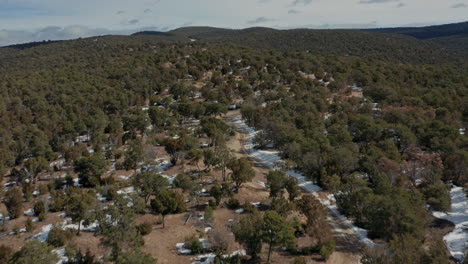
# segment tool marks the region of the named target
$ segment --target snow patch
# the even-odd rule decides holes
[[[464,251],[468,246],[468,200],[462,187],[456,187],[456,186],[451,189],[450,193],[451,199],[451,211],[447,213],[443,212],[432,212],[435,217],[444,219],[449,221],[455,224],[455,229],[443,238],[452,256],[456,259],[461,263],[463,263],[464,255]]]

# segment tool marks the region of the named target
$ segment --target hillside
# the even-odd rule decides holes
[[[170,38],[174,39],[187,38],[214,43],[232,44],[270,50],[275,50],[284,52],[305,51],[324,56],[356,56],[371,59],[388,60],[409,63],[424,63],[431,64],[453,62],[451,61],[465,62],[465,49],[458,50],[443,44],[447,43],[421,40],[395,32],[383,33],[366,32],[357,30],[318,30],[306,29],[278,30],[267,28],[250,28],[239,30],[224,29],[207,27],[187,27],[168,32]],[[145,33],[138,33],[134,35],[141,35]]]
[[[461,35],[468,35],[468,22],[463,22],[457,23],[443,25],[439,25],[420,27],[410,27],[384,28],[368,29],[362,30],[367,32],[388,33],[401,34],[410,36],[415,38],[422,39],[429,39],[447,37]]]
[[[200,27],[180,29],[165,33],[146,33],[129,36],[104,36],[27,46],[0,48],[0,181],[2,185],[0,211],[0,260],[30,262],[39,255],[52,264],[58,263],[57,255],[71,264],[84,263],[159,263],[262,263],[271,258],[273,263],[358,263],[362,256],[374,263],[453,263],[452,257],[462,260],[464,256],[441,238],[464,229],[461,222],[451,222],[453,215],[441,216],[452,208],[451,194],[463,195],[461,186],[450,192],[451,185],[467,185],[468,143],[464,133],[468,120],[467,94],[468,68],[451,63],[431,65],[422,63],[437,62],[437,51],[420,49],[419,40],[410,37],[347,30],[327,31],[293,30],[283,31],[261,28],[230,30]],[[433,60],[403,55],[409,52],[433,52]],[[299,50],[308,49],[310,40],[315,51],[281,52],[297,44]],[[399,47],[401,53],[379,47],[384,40],[389,47]]]
[[[367,29],[362,31],[377,33],[386,33],[399,34],[409,36],[429,42],[435,43],[444,47],[450,51],[450,53],[466,58],[468,54],[468,22],[464,22],[458,23],[444,25],[428,26],[427,27],[391,28]]]

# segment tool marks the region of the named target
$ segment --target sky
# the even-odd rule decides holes
[[[143,30],[167,31],[175,28],[187,26],[210,26],[227,28],[270,27],[281,29],[298,28],[362,28],[408,26],[421,26],[468,21],[468,0],[130,0],[0,0],[0,46],[34,41],[68,39],[110,34],[129,34]]]

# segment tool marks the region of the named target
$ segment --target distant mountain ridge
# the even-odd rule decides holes
[[[423,63],[434,64],[455,61],[465,62],[468,58],[468,22],[425,27],[368,29],[357,30],[347,29],[328,29],[324,30],[314,29],[300,29],[280,30],[269,28],[257,27],[242,29],[229,29],[210,27],[185,27],[166,32],[168,39],[177,40],[184,40],[193,39],[207,42],[238,45],[256,48],[276,50],[288,52],[304,51],[327,56],[355,56],[376,59],[398,61],[406,63]],[[149,33],[139,32],[133,36],[150,35],[163,35],[159,32]]]
[[[413,37],[420,39],[428,39],[463,35],[468,36],[468,22],[460,22],[462,23],[457,23],[441,25],[430,26],[420,27],[406,27],[386,28],[364,29],[362,31],[382,33],[391,33],[407,35]]]
[[[397,28],[365,29],[295,29],[283,30],[261,27],[255,27],[243,29],[230,29],[211,27],[183,27],[166,32],[156,31],[146,31],[134,33],[130,36],[118,36],[122,38],[169,42],[198,41],[212,43],[236,45],[259,49],[274,50],[285,52],[308,52],[319,55],[328,56],[355,56],[370,59],[394,61],[405,63],[438,64],[443,63],[457,63],[466,65],[468,58],[468,22],[425,27]],[[19,50],[49,44],[49,42],[37,42],[10,46],[6,48]]]

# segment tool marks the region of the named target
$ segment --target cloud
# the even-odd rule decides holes
[[[135,25],[139,23],[140,22],[139,19],[129,19],[131,20],[127,20],[121,23],[124,25]]]
[[[401,8],[405,6],[406,6],[406,4],[401,2],[399,4],[398,2],[397,8]]]
[[[453,8],[465,8],[468,6],[464,3],[458,3],[451,6]]]
[[[125,13],[125,11],[121,10],[120,10],[115,13],[118,15],[126,14]]]
[[[290,9],[288,12],[288,14],[299,14],[300,12],[299,11],[294,9]]]
[[[313,0],[296,0],[291,4],[294,6],[301,4],[306,5],[310,4],[310,2],[311,4]]]
[[[271,0],[258,0],[257,2],[262,4],[271,2]]]
[[[384,3],[395,2],[398,0],[360,0],[360,2],[358,3],[365,4],[379,4]]]
[[[144,10],[144,13],[151,13],[152,11],[152,10],[148,8]]]
[[[257,24],[269,22],[274,21],[274,19],[272,19],[264,17],[260,17],[256,18],[257,19],[247,21],[247,24]]]
[[[377,21],[371,21],[373,22],[365,23],[358,23],[338,24],[330,24],[314,25],[310,25],[304,26],[305,28],[320,29],[361,29],[372,28],[376,28],[378,25]]]

